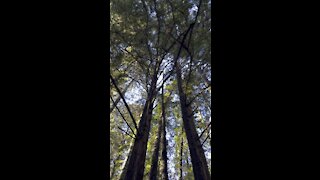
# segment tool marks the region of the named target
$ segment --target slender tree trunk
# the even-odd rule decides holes
[[[211,178],[206,160],[204,153],[204,151],[199,140],[195,125],[191,107],[187,105],[187,98],[182,86],[181,70],[178,62],[177,65],[176,70],[177,74],[178,88],[180,100],[183,122],[188,142],[193,169],[194,175],[195,180],[207,180],[211,179]]]
[[[138,130],[139,128],[139,132],[137,133],[137,137],[135,138],[133,147],[131,155],[129,158],[129,162],[127,171],[125,175],[124,180],[141,180],[143,179],[144,171],[144,167],[146,156],[147,144],[150,130],[152,114],[153,106],[153,98],[155,97],[156,91],[157,74],[155,70],[155,74],[153,76],[151,85],[148,93],[148,97],[145,105],[143,111],[143,113],[140,120]]]
[[[181,140],[180,156],[180,180],[183,180],[183,168],[182,170],[183,166],[183,161],[182,163],[183,158],[182,160],[183,154],[183,136]],[[183,134],[182,132],[181,137]]]
[[[111,172],[110,179],[114,179],[113,178],[115,174],[115,171],[116,167],[115,169],[116,165],[116,161],[120,159],[121,155],[120,152],[119,154],[115,160],[113,160],[113,167]]]
[[[130,149],[127,157],[126,162],[124,165],[122,169],[122,171],[121,175],[120,180],[123,180],[128,169],[129,161],[129,159],[132,153],[133,145],[133,140],[130,145]]]
[[[116,105],[120,102],[121,98],[120,94],[115,101],[115,102],[112,106],[110,110],[110,114],[111,114]],[[124,96],[126,92],[130,86],[133,82],[133,79],[125,88],[125,89],[121,92]]]
[[[158,166],[159,154],[161,138],[162,130],[162,122],[160,118],[159,123],[158,134],[156,142],[155,147],[152,158],[152,162],[151,167],[149,179],[152,180],[156,180],[157,178],[158,170]]]
[[[166,131],[166,116],[165,111],[166,103],[164,101],[164,88],[162,85],[162,112],[163,128],[163,142],[162,140],[163,145],[162,154],[162,158],[164,162],[164,166],[163,170],[164,180],[168,180],[169,179],[168,176],[168,172],[167,155],[167,148]]]
[[[119,149],[118,155],[116,159],[116,160],[113,161],[114,165],[112,169],[112,170],[111,174],[110,179],[114,179],[113,178],[115,174],[115,169],[116,161],[120,159],[123,153],[122,154],[122,150]],[[122,143],[121,144],[125,143],[125,140],[124,140],[120,142]],[[124,136],[126,135],[122,134],[122,137],[125,138]],[[131,146],[132,142],[131,144],[130,142],[130,148]],[[123,169],[121,166],[120,169]]]

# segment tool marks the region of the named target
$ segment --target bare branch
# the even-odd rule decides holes
[[[211,134],[212,133],[208,134],[207,136],[201,145],[202,147],[203,145]]]
[[[118,126],[118,130],[119,129],[123,132],[128,135],[132,138],[134,139],[136,138],[132,136],[128,133]]]
[[[118,96],[113,106],[111,107],[110,112],[111,113],[115,107],[115,105],[117,105],[121,98],[122,97]],[[122,94],[125,94],[128,89],[133,82],[133,80],[131,80],[131,82],[126,86],[122,92]]]
[[[136,122],[127,103],[124,97],[123,96],[123,95],[118,87],[111,74],[110,73],[110,78],[112,82],[116,88],[116,89],[121,97],[129,113],[129,114],[132,119],[134,124],[137,131],[139,132]]]
[[[196,111],[198,110],[199,106],[197,106],[192,112],[190,115],[191,116],[193,116]]]
[[[159,104],[158,102],[155,106],[155,107],[152,108],[155,109],[158,105]]]
[[[210,83],[209,85],[202,89],[201,92],[194,96],[190,102],[188,103],[187,104],[188,107],[200,94],[201,94],[207,89],[212,86],[211,85]]]
[[[211,133],[207,135],[207,136],[202,143],[201,146],[203,146],[203,144],[207,141],[208,137],[212,134]]]
[[[189,72],[186,84],[186,88],[187,87],[190,80],[192,69],[193,56],[190,50],[189,51],[189,42],[187,47],[183,42],[179,41],[179,39],[176,39],[176,38],[172,36],[173,39],[179,43],[180,43],[181,46],[185,49],[188,54],[190,58],[189,66],[190,68],[189,67]],[[190,31],[189,41],[190,43],[190,40],[193,28],[191,28]]]
[[[202,0],[199,1],[198,9],[195,19],[195,24],[196,22],[200,12],[200,8],[202,3]]]
[[[160,35],[161,31],[160,30],[161,26],[160,19],[159,10],[158,12],[156,0],[153,0],[154,4],[154,7],[156,14],[158,26],[157,42],[157,46],[159,47],[160,45]],[[159,49],[160,48],[156,48],[156,54],[157,58],[159,54]]]
[[[120,71],[117,67],[116,70],[120,72],[121,74],[122,72],[121,77],[127,77],[136,82],[147,92],[147,91],[143,85],[140,85],[142,84],[138,81],[139,79],[142,83],[142,81],[140,77],[138,80],[135,78],[131,76],[125,71],[124,72]],[[115,82],[117,82],[117,80],[120,78],[116,78],[118,79],[115,79]]]
[[[146,46],[148,50],[150,57],[151,61],[153,58],[152,52],[148,43],[149,35],[148,37],[149,22],[149,13],[145,0],[142,0],[144,10],[146,11],[146,23],[145,32],[146,42]]]
[[[204,130],[203,130],[198,139],[200,139],[205,131],[210,127],[211,123],[211,121]]]
[[[136,138],[136,135],[131,127],[124,117],[123,115],[117,106],[116,106],[114,101],[112,97],[110,95],[110,97],[116,108],[125,122],[128,126],[132,132],[135,136]]]

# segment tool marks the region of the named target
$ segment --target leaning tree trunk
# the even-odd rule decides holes
[[[130,144],[130,147],[128,155],[126,159],[126,161],[122,169],[122,174],[121,172],[120,180],[123,180],[128,169],[129,161],[129,159],[132,153],[133,145],[133,140]]]
[[[162,117],[163,123],[162,121],[163,125],[163,137],[162,144],[163,142],[162,147],[163,145],[162,154],[162,158],[164,162],[163,172],[164,178],[164,180],[168,180],[169,179],[168,176],[168,169],[167,158],[168,160],[167,155],[167,148],[166,131],[166,116],[165,111],[166,103],[164,101],[164,88],[162,85]]]
[[[160,118],[159,123],[159,125],[157,138],[156,142],[155,147],[152,158],[152,162],[151,167],[149,179],[151,180],[155,180],[157,179],[158,169],[158,165],[159,155],[160,145],[162,130],[162,122]]]
[[[156,70],[153,76],[151,85],[148,93],[148,97],[145,105],[143,111],[139,124],[137,136],[134,141],[134,143],[131,155],[129,158],[129,162],[127,171],[125,175],[124,180],[141,180],[143,179],[144,171],[144,167],[146,156],[147,144],[150,130],[152,114],[153,106],[153,100],[155,96],[156,92],[157,72]]]
[[[116,171],[115,172],[116,166],[116,161],[120,159],[121,157],[121,155],[120,152],[115,160],[113,160],[113,167],[111,172],[110,179],[113,179],[114,176]]]
[[[196,128],[194,121],[193,112],[190,105],[187,104],[187,98],[182,86],[181,70],[178,62],[176,66],[176,71],[178,84],[178,88],[180,100],[183,122],[188,142],[193,169],[194,175],[195,180],[207,180],[211,179],[211,178],[206,160],[203,149],[200,142],[199,137],[197,133]]]
[[[113,162],[113,167],[111,172],[110,179],[113,179],[116,173],[116,161],[120,159],[123,153],[122,154],[122,150],[119,149],[118,156],[117,157]],[[125,142],[125,140],[122,140],[120,144],[126,143]],[[131,144],[130,145],[131,147]]]

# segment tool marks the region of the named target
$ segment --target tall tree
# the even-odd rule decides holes
[[[210,46],[210,12],[211,0],[190,0],[186,1],[172,0],[110,0],[110,49],[111,109],[112,125],[110,129],[112,133],[111,147],[112,151],[110,155],[113,160],[109,163],[112,167],[110,175],[113,179],[130,180],[161,177],[163,179],[179,178],[179,174],[172,172],[172,164],[178,159],[181,163],[181,178],[190,179],[189,169],[193,171],[194,179],[210,179],[207,162],[205,152],[212,150],[209,141],[211,137],[209,132],[206,128],[208,123],[208,115],[211,109],[210,102],[211,94],[203,86],[209,86],[211,82],[210,74],[211,64],[209,60],[211,55]],[[177,145],[181,148],[178,154],[173,153],[172,147]],[[174,133],[176,127],[185,129],[184,133]],[[120,133],[126,145],[119,145]],[[188,168],[189,152],[192,168]],[[123,148],[120,153],[116,153],[120,146]],[[198,90],[203,88],[203,92]],[[169,92],[164,93],[164,89]]]
[[[199,139],[199,137],[197,133],[193,115],[193,111],[187,101],[187,97],[182,86],[181,69],[179,64],[178,63],[176,67],[177,69],[177,76],[178,86],[180,101],[181,110],[183,121],[184,126],[188,141],[191,157],[193,168],[193,169],[195,180],[207,180],[211,179],[203,148]]]

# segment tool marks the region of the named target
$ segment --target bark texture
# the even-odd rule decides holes
[[[153,76],[151,85],[148,93],[148,97],[145,105],[143,111],[143,113],[140,120],[138,130],[139,128],[139,131],[135,140],[134,139],[134,143],[131,155],[129,158],[129,162],[127,171],[125,175],[124,180],[141,180],[143,179],[144,171],[144,166],[146,157],[147,145],[150,130],[153,106],[153,100],[155,96],[156,92],[157,73],[156,72]]]

